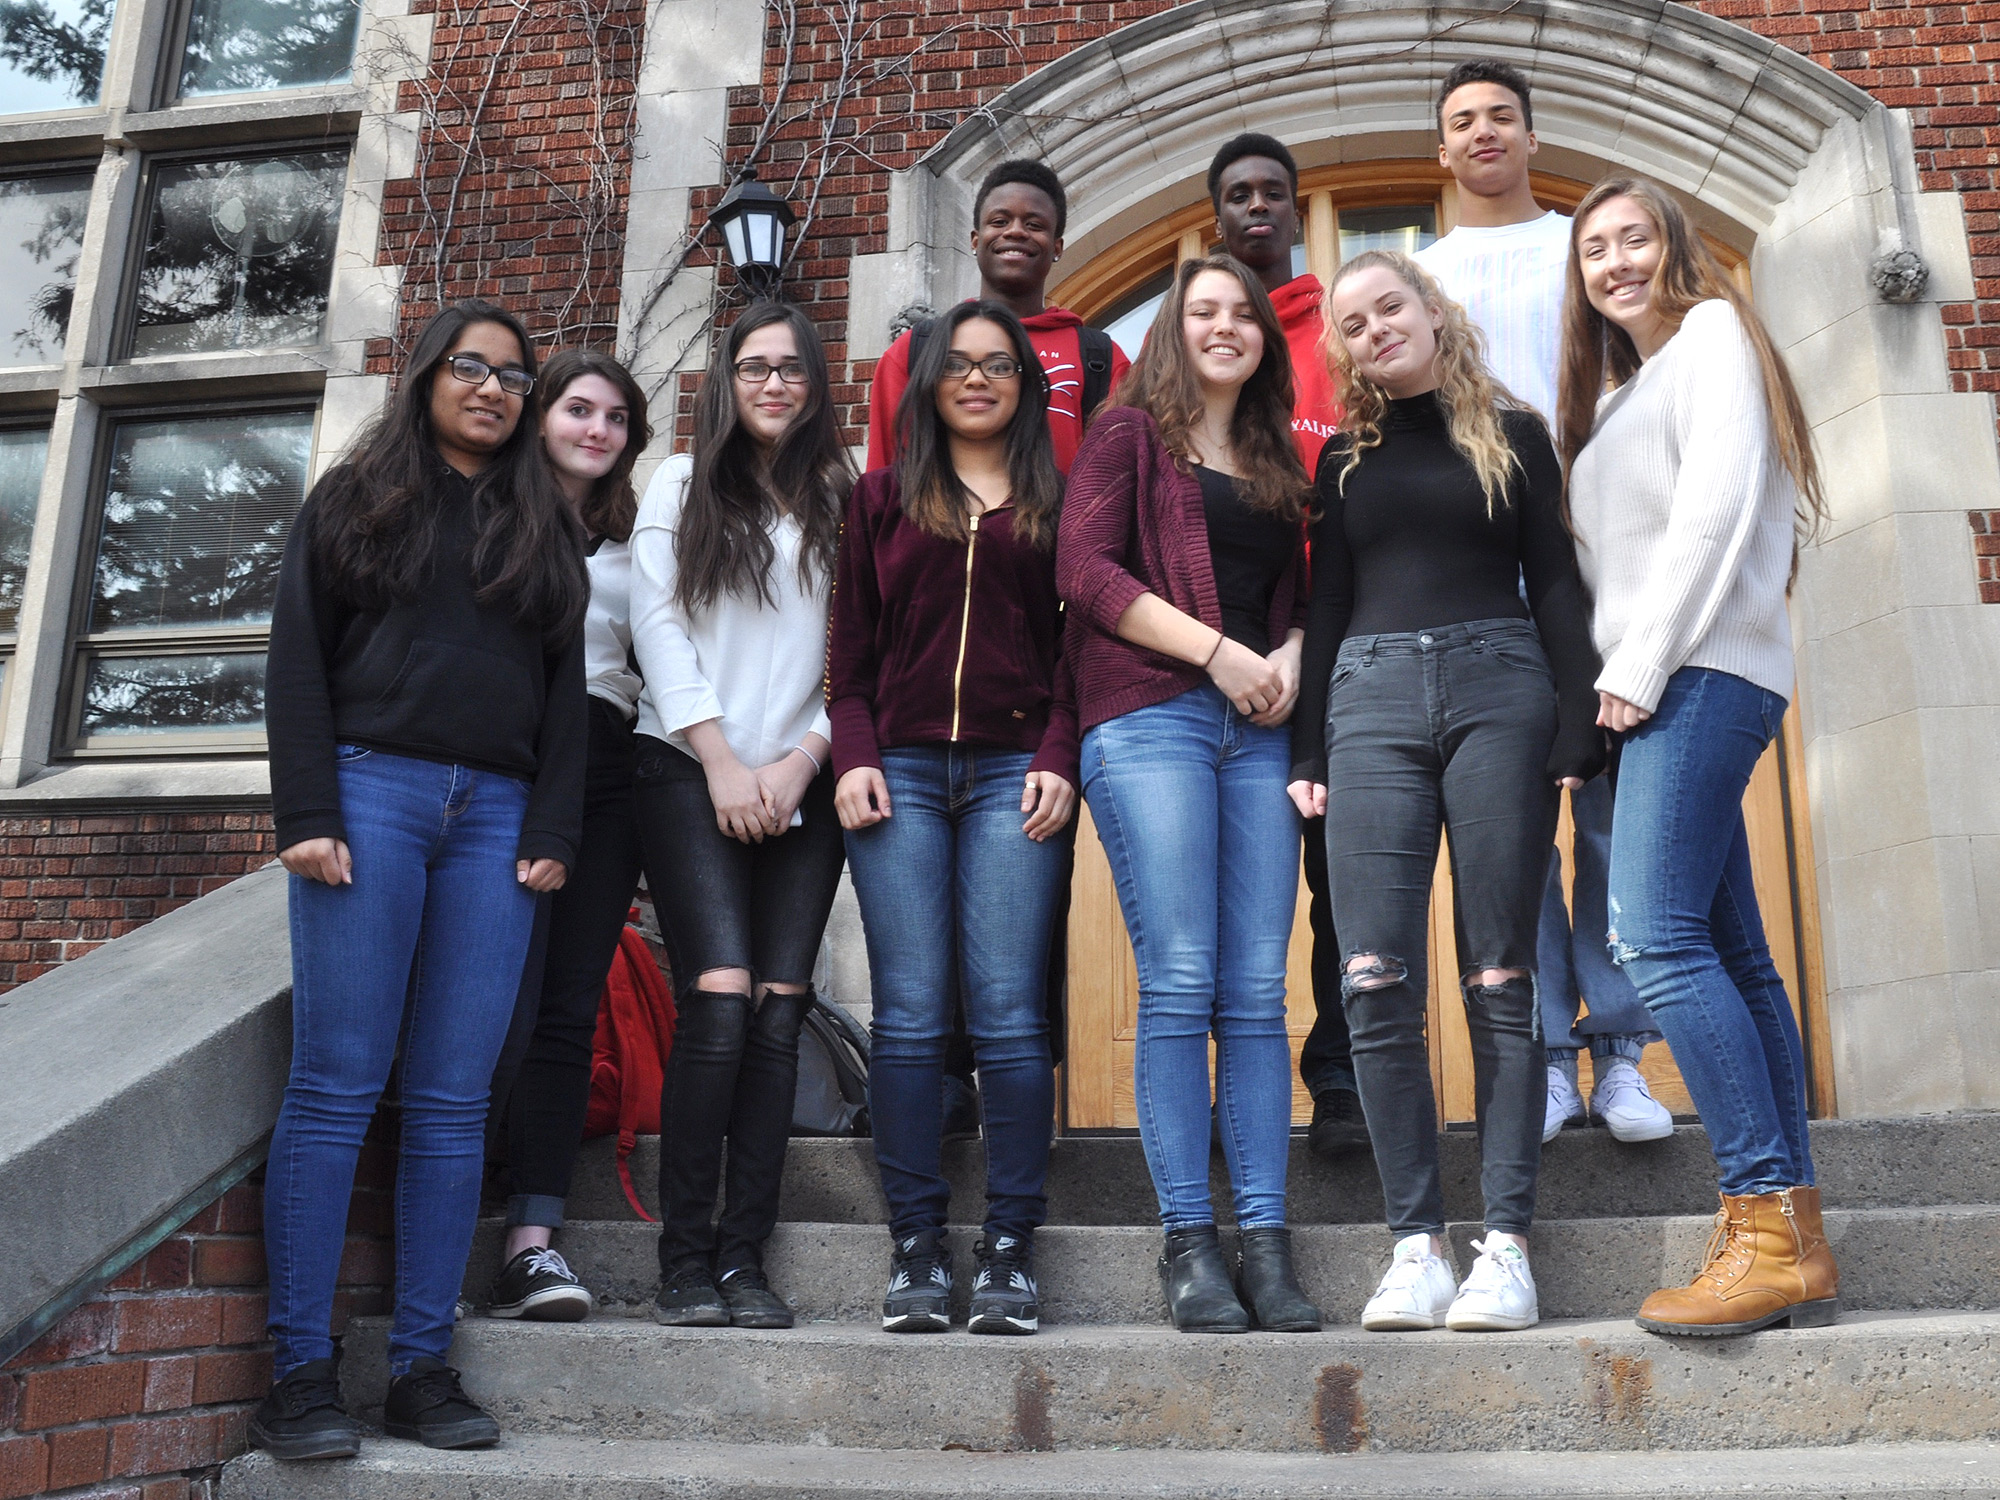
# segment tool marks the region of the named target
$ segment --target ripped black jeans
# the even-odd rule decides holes
[[[1327,700],[1327,839],[1334,919],[1346,960],[1342,983],[1358,1085],[1382,1182],[1389,1225],[1398,1236],[1445,1229],[1434,1096],[1426,1039],[1429,907],[1441,827],[1449,833],[1460,971],[1473,1054],[1486,1228],[1525,1235],[1532,1222],[1541,1143],[1546,1063],[1533,978],[1543,877],[1557,819],[1558,793],[1545,768],[1557,725],[1554,681],[1534,626],[1526,620],[1491,620],[1410,633],[1349,638],[1340,648]],[[1470,983],[1489,968],[1522,972],[1498,985]]]

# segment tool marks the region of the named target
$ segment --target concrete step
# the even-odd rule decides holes
[[[1830,1327],[1721,1340],[1665,1340],[1641,1332],[1629,1320],[1552,1322],[1518,1334],[1368,1334],[1350,1326],[1315,1335],[1184,1336],[1157,1326],[1050,1329],[1030,1339],[887,1335],[871,1324],[814,1324],[779,1332],[673,1329],[617,1318],[570,1325],[523,1325],[473,1317],[461,1324],[451,1353],[469,1388],[511,1432],[670,1440],[978,1450],[1199,1449],[1265,1453],[1768,1448],[2000,1439],[2000,1315],[1988,1313],[1857,1313]],[[349,1395],[365,1414],[386,1387],[383,1320],[357,1320],[347,1338]]]
[[[227,1466],[222,1500],[742,1500],[934,1500],[975,1495],[997,1500],[1290,1500],[1441,1500],[1451,1496],[1493,1500],[1609,1500],[1613,1497],[1715,1500],[1753,1488],[1762,1500],[1823,1500],[1830,1496],[1907,1500],[1939,1495],[2000,1500],[2000,1449],[1990,1444],[1888,1444],[1829,1449],[1566,1455],[1559,1463],[1537,1453],[1321,1455],[1159,1452],[1002,1453],[840,1449],[510,1435],[499,1449],[469,1453],[437,1453],[407,1442],[370,1441],[354,1462],[281,1465],[255,1452]]]
[[[1818,1121],[1811,1126],[1815,1159],[1827,1206],[1853,1209],[2000,1203],[2000,1111],[1902,1119]],[[1538,1200],[1540,1217],[1558,1219],[1712,1213],[1717,1177],[1704,1130],[1683,1125],[1667,1140],[1639,1145],[1620,1145],[1603,1128],[1567,1129],[1545,1148]],[[1137,1137],[1059,1136],[1052,1157],[1048,1190],[1051,1224],[1155,1224],[1157,1204]],[[887,1218],[869,1140],[800,1137],[791,1143],[783,1195],[783,1217],[802,1222],[883,1223]],[[1380,1223],[1383,1209],[1379,1181],[1368,1156],[1327,1164],[1309,1153],[1302,1134],[1294,1134],[1289,1175],[1289,1215],[1294,1223]],[[614,1139],[586,1142],[568,1203],[571,1218],[632,1218],[616,1176]],[[1472,1222],[1480,1217],[1478,1142],[1469,1130],[1442,1132],[1440,1146],[1447,1217]],[[955,1142],[944,1151],[953,1223],[978,1223],[983,1211],[984,1157],[978,1142]],[[630,1161],[633,1179],[649,1212],[657,1213],[658,1137],[644,1137]],[[1219,1154],[1211,1173],[1215,1204],[1225,1216],[1230,1197]]]
[[[1841,1268],[1843,1304],[1856,1309],[2000,1309],[2000,1206],[1830,1211],[1826,1226]],[[1653,1288],[1689,1281],[1706,1251],[1712,1215],[1631,1219],[1542,1220],[1530,1241],[1544,1317],[1627,1317]],[[1051,1324],[1153,1323],[1166,1320],[1154,1266],[1162,1243],[1157,1228],[1056,1225],[1037,1235],[1037,1274],[1045,1321]],[[852,1320],[876,1314],[887,1274],[888,1235],[875,1225],[783,1223],[767,1246],[766,1267],[774,1286],[805,1320]],[[646,1314],[658,1285],[657,1228],[640,1222],[582,1221],[561,1232],[556,1245],[608,1314]],[[1393,1240],[1375,1225],[1301,1225],[1293,1233],[1301,1281],[1331,1318],[1353,1322],[1389,1261]],[[500,1264],[501,1225],[482,1222],[466,1278],[466,1294],[481,1305]],[[963,1318],[978,1229],[954,1230],[956,1312]],[[1456,1266],[1469,1271],[1480,1226],[1451,1227]]]

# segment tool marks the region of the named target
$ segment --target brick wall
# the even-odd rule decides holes
[[[268,811],[246,808],[235,810],[0,817],[0,991],[15,986],[267,863],[276,853]]]
[[[219,1465],[243,1450],[248,1416],[269,1385],[272,1353],[264,1335],[266,1307],[260,1173],[205,1208],[137,1263],[0,1369],[0,1500],[47,1495],[69,1500],[213,1500]],[[333,1319],[337,1338],[351,1316],[386,1312],[393,1276],[390,1224],[394,1164],[393,1115],[383,1114],[363,1149]]]
[[[1986,510],[1971,510],[1968,515],[1972,533],[1979,592],[1982,603],[2000,604],[2000,511]]]

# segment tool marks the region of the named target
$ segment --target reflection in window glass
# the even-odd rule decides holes
[[[1136,358],[1176,272],[1171,269],[1159,273],[1124,296],[1104,314],[1093,320],[1093,325],[1107,332],[1130,360]],[[1291,248],[1291,273],[1294,278],[1305,274],[1308,268],[1306,245],[1301,240]],[[1211,252],[1220,252],[1220,243],[1209,247]]]
[[[84,688],[81,729],[82,738],[182,731],[257,730],[263,728],[265,653],[261,651],[134,657],[95,657],[90,661]]]
[[[61,362],[73,303],[78,261],[93,178],[90,173],[70,173],[52,176],[0,179],[0,366],[48,364]],[[6,0],[0,0],[0,14],[4,14]]]
[[[1342,263],[1362,252],[1372,250],[1396,251],[1411,254],[1436,240],[1436,209],[1434,204],[1388,206],[1357,209],[1342,209],[1339,213],[1339,256]]]
[[[303,500],[313,418],[309,411],[181,420],[121,423],[113,438],[89,628],[93,633],[143,628],[214,628],[268,622],[288,528]]]
[[[154,202],[139,282],[132,356],[321,342],[347,156],[337,150],[270,158],[166,165],[158,169]]]
[[[114,9],[113,0],[0,0],[0,112],[11,113],[56,110],[96,105]]]
[[[47,447],[46,430],[0,432],[0,634],[11,636],[16,631]]]
[[[196,0],[192,10],[183,62],[180,93],[185,96],[292,87],[341,81],[348,78],[360,16],[360,0]]]

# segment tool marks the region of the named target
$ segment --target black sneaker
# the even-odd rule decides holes
[[[691,1262],[676,1269],[663,1283],[654,1301],[653,1315],[656,1322],[668,1326],[721,1327],[731,1325],[732,1314],[707,1266],[699,1262]]]
[[[276,1382],[252,1416],[248,1426],[249,1444],[283,1460],[297,1460],[352,1457],[359,1452],[361,1428],[342,1406],[335,1364],[330,1358],[307,1362]]]
[[[943,1231],[920,1231],[897,1242],[892,1255],[892,1276],[883,1304],[883,1330],[893,1332],[949,1332],[949,1305],[952,1277],[947,1237]]]
[[[794,1326],[794,1316],[790,1307],[770,1287],[760,1267],[744,1266],[725,1271],[715,1282],[730,1313],[730,1322],[737,1328],[771,1329],[788,1329]]]
[[[1309,1146],[1313,1153],[1327,1159],[1335,1159],[1372,1149],[1359,1095],[1352,1089],[1332,1088],[1314,1096],[1314,1112],[1308,1135]]]
[[[560,1254],[548,1248],[528,1248],[506,1263],[490,1290],[488,1312],[492,1317],[538,1321],[570,1322],[583,1320],[593,1308],[593,1296],[576,1278]]]
[[[1004,1235],[976,1246],[977,1272],[971,1293],[968,1332],[975,1334],[1023,1335],[1038,1331],[1038,1295],[1032,1268],[1032,1241]]]
[[[394,1378],[389,1387],[383,1410],[383,1430],[388,1436],[415,1440],[436,1449],[465,1449],[491,1447],[501,1438],[498,1423],[462,1390],[459,1371],[434,1358],[419,1358],[404,1375]]]

